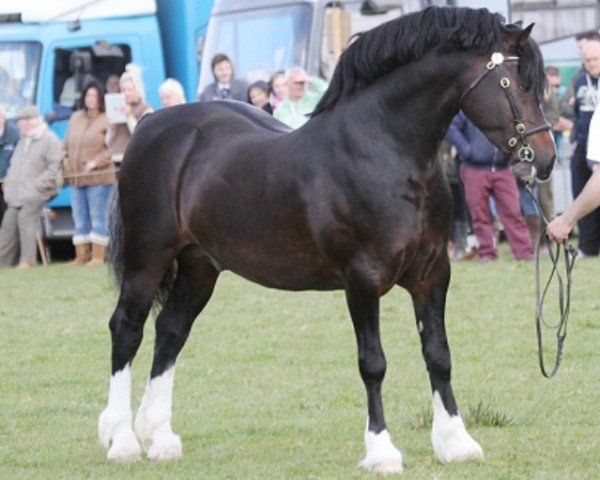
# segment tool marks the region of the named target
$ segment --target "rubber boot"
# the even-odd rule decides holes
[[[92,259],[85,265],[92,266],[102,265],[105,263],[107,247],[105,246],[92,243]]]
[[[457,260],[464,258],[467,253],[467,245],[468,223],[461,221],[454,221],[452,229],[452,241],[455,247],[454,254],[452,258]]]
[[[76,255],[74,259],[67,264],[71,265],[83,265],[87,263],[90,259],[90,253],[91,245],[88,243],[79,244],[75,245],[75,253]]]

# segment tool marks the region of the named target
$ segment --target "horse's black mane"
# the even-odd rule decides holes
[[[505,25],[505,19],[499,14],[494,14],[485,9],[476,9],[448,7],[430,7],[418,12],[409,14],[383,24],[376,28],[358,35],[356,40],[348,46],[341,56],[335,70],[329,87],[313,113],[315,115],[332,108],[339,98],[369,85],[379,77],[399,66],[421,57],[433,48],[438,47],[439,54],[454,51],[467,50],[482,54],[494,51],[508,32],[521,29],[516,25]],[[545,85],[545,79],[542,56],[537,45],[530,39],[520,53],[521,58],[519,69],[522,86],[525,90],[533,89],[537,98],[541,98]]]

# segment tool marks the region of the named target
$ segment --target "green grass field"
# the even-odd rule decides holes
[[[154,463],[144,460],[131,465],[109,464],[97,439],[97,419],[106,402],[109,376],[110,340],[107,324],[117,296],[105,270],[58,265],[26,271],[0,270],[0,479],[336,479],[377,478],[356,468],[364,452],[362,440],[366,410],[364,390],[357,370],[354,337],[342,293],[289,293],[264,289],[225,272],[220,278],[215,295],[197,322],[178,363],[174,395],[173,429],[183,437],[184,458],[174,463]],[[538,370],[534,322],[533,264],[512,262],[505,258],[493,264],[454,263],[447,313],[448,333],[453,356],[454,391],[471,433],[484,449],[484,461],[443,466],[434,457],[430,442],[430,391],[408,294],[397,288],[382,299],[382,336],[388,362],[384,399],[389,430],[405,458],[404,479],[600,479],[600,329],[597,260],[580,261],[575,267],[571,319],[563,364],[556,378],[546,381]],[[153,339],[153,321],[148,320],[145,340],[134,363],[133,405],[137,408],[149,371]]]

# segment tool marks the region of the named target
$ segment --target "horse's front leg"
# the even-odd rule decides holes
[[[447,257],[440,259],[430,275],[411,291],[417,324],[422,344],[422,351],[430,377],[433,396],[433,411],[432,442],[434,451],[439,460],[444,463],[483,457],[482,448],[467,432],[458,411],[451,385],[451,361],[444,320],[446,295],[450,279],[450,267]]]
[[[377,280],[378,276],[357,268],[346,277],[346,297],[353,323],[357,342],[359,370],[367,392],[368,408],[368,415],[365,436],[366,456],[360,463],[361,468],[381,474],[400,473],[403,469],[401,452],[392,444],[386,425],[383,409],[381,394],[381,388],[386,369],[386,361],[380,340],[379,321],[379,298]]]

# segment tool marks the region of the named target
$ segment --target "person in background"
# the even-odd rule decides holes
[[[274,110],[274,117],[294,129],[298,128],[305,124],[327,88],[327,83],[323,80],[313,77],[309,77],[303,68],[297,66],[289,68],[286,74],[286,78],[289,92],[288,97]]]
[[[216,55],[212,58],[211,67],[215,81],[206,87],[200,94],[198,99],[200,102],[225,99],[236,100],[246,102],[248,93],[248,82],[234,78],[234,68],[230,58],[226,55],[221,53]]]
[[[273,111],[277,108],[277,106],[287,98],[289,91],[286,78],[284,71],[277,71],[271,78],[270,83],[269,81],[270,89],[269,102],[271,106]]]
[[[167,78],[159,87],[159,95],[161,99],[161,103],[163,107],[168,107],[182,104],[186,103],[184,89],[180,82],[172,78]]]
[[[76,254],[72,264],[93,266],[104,264],[108,242],[107,211],[108,201],[113,185],[116,181],[114,167],[105,143],[105,138],[108,127],[108,123],[105,111],[103,90],[98,82],[92,81],[83,88],[81,103],[83,108],[74,112],[70,119],[63,147],[62,161],[65,177],[72,186],[71,193],[71,202],[75,233],[72,239]]]
[[[446,140],[457,148],[460,159],[460,175],[464,185],[466,202],[472,219],[472,227],[479,244],[479,261],[484,262],[496,260],[498,256],[490,210],[490,196],[493,196],[501,220],[513,255],[517,260],[530,260],[534,257],[530,235],[520,210],[519,193],[516,180],[508,166],[508,161],[504,154],[491,144],[480,130],[461,111],[453,120],[446,135]]]
[[[119,76],[114,74],[110,74],[112,75],[109,75],[105,83],[105,89],[106,93],[120,93],[120,88],[119,84],[120,80]]]
[[[592,172],[590,177],[580,193],[566,211],[552,220],[546,228],[546,233],[550,239],[562,243],[566,240],[576,224],[579,220],[600,207],[600,109],[596,109],[591,119],[588,138],[587,158],[587,162]]]
[[[35,265],[37,256],[36,237],[40,222],[40,217],[44,204],[53,196],[57,194],[60,187],[61,153],[61,142],[42,119],[37,106],[26,106],[19,110],[16,117],[21,137],[16,145],[4,183],[4,196],[7,206],[0,230],[0,267],[11,267],[18,259],[18,268],[28,268]]]
[[[573,197],[579,196],[592,173],[587,162],[587,148],[591,119],[600,102],[600,90],[599,86],[600,68],[600,41],[591,40],[586,43],[584,50],[584,72],[578,76],[574,84],[575,92],[573,137],[575,141],[574,149],[570,165]],[[582,256],[597,256],[600,251],[600,209],[598,209],[579,219],[578,223],[579,241],[579,249]]]
[[[10,159],[13,153],[15,146],[19,139],[19,132],[17,127],[7,122],[5,107],[0,104],[0,225],[6,208],[6,204],[4,200],[2,182],[7,173],[10,163]]]
[[[549,66],[545,68],[547,80],[547,85],[542,102],[544,112],[548,121],[552,126],[557,150],[559,153],[559,163],[562,159],[560,157],[562,138],[563,132],[572,129],[572,121],[560,116],[559,105],[559,97],[558,93],[561,86],[561,77],[558,68],[553,66]],[[539,235],[541,231],[541,221],[537,209],[529,195],[520,185],[521,205],[534,245],[539,239]],[[537,197],[543,216],[547,219],[551,219],[554,214],[552,185],[552,181],[536,182]]]
[[[143,116],[153,112],[152,107],[145,103],[145,92],[139,69],[132,64],[128,64],[125,71],[120,78],[120,88],[125,98],[125,104],[121,106],[121,110],[125,116],[127,122],[123,123],[114,123],[108,118],[108,128],[106,136],[106,144],[111,154],[111,160],[115,163],[120,164],[126,147],[136,126]]]
[[[248,103],[253,105],[266,111],[267,113],[272,114],[273,110],[269,101],[269,86],[267,82],[261,81],[256,81],[249,86],[248,93]]]
[[[576,94],[575,83],[580,75],[585,75],[584,58],[584,52],[588,42],[593,41],[600,41],[600,33],[595,30],[583,32],[575,36],[577,43],[577,50],[582,64],[580,69],[573,75],[564,93],[559,99],[560,115],[565,118],[573,121],[575,98]]]
[[[453,200],[453,210],[451,234],[448,247],[448,254],[450,259],[456,260],[473,258],[475,252],[470,247],[467,240],[469,235],[469,212],[464,197],[464,188],[458,172],[458,167],[454,150],[450,144],[444,140],[438,149],[437,157],[448,180],[452,194]]]

